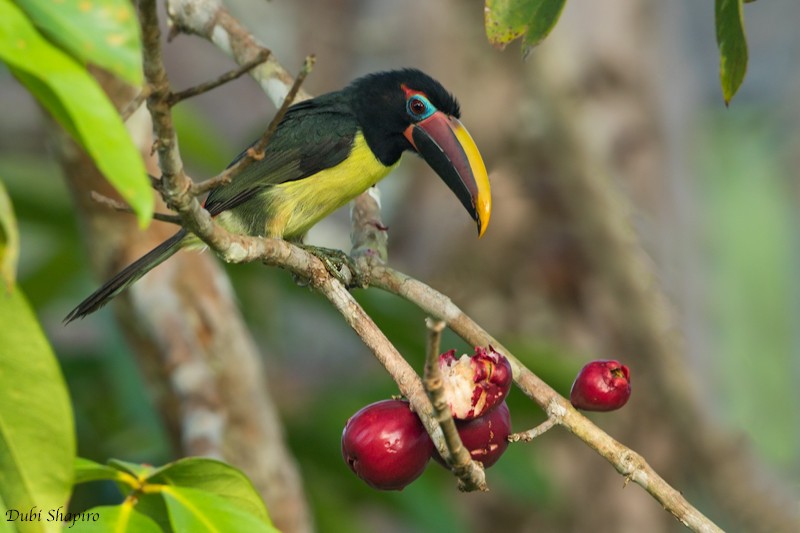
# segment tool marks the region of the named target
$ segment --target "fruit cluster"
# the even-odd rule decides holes
[[[393,399],[376,402],[361,409],[347,421],[342,436],[342,454],[351,470],[373,488],[385,490],[401,490],[421,475],[431,458],[446,466],[420,420],[406,400]],[[445,394],[461,440],[473,459],[482,463],[485,468],[492,466],[506,450],[511,429],[510,413],[505,400],[512,382],[512,371],[508,360],[490,346],[488,348],[476,347],[474,355],[456,358],[454,350],[443,353],[438,360]],[[580,371],[573,384],[570,399],[575,408],[593,411],[609,411],[623,407],[631,394],[629,369],[616,361],[591,361]]]
[[[346,462],[354,473],[372,487],[385,490],[400,490],[420,476],[432,457],[441,464],[445,465],[421,422],[405,400],[383,400],[364,407],[348,420],[342,435],[342,452]],[[443,354],[438,359],[446,396],[462,442],[470,452],[472,459],[482,462],[485,468],[493,465],[506,450],[511,429],[510,412],[504,400],[510,389],[512,378],[511,368],[507,359],[492,348],[477,347],[473,356],[464,355],[456,360],[454,349]]]

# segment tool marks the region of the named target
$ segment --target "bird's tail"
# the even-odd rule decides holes
[[[106,304],[113,298],[154,268],[169,258],[182,248],[185,240],[189,239],[187,231],[183,229],[126,267],[105,283],[98,289],[84,300],[65,317],[64,322],[66,324],[78,318],[82,318],[96,311]]]

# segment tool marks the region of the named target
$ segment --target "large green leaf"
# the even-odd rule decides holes
[[[70,401],[62,374],[37,319],[20,290],[17,286],[9,293],[0,291],[0,495],[7,509],[25,512],[35,506],[40,510],[54,509],[66,504],[73,483],[73,460],[75,453],[74,427]],[[43,521],[14,522],[20,532],[40,532],[60,530],[58,523]]]
[[[488,39],[492,45],[501,49],[516,39],[523,36],[523,50],[527,51],[530,47],[537,45],[549,34],[557,22],[563,9],[566,0],[486,0],[485,7],[485,27]]]
[[[19,233],[11,201],[1,180],[0,183],[0,277],[5,284],[7,293],[12,290],[16,279],[16,271],[19,254]]]
[[[720,78],[725,104],[728,105],[742,83],[746,73],[748,60],[748,52],[744,26],[742,0],[715,0],[715,18],[717,42],[720,53]]]
[[[233,505],[268,522],[270,520],[265,505],[249,479],[241,472],[235,468],[223,462],[206,458],[185,458],[165,466],[148,478],[147,483],[162,484],[199,489],[223,497]]]
[[[172,486],[165,486],[161,492],[165,502],[171,524],[174,531],[179,532],[206,533],[274,533],[278,531],[272,525],[245,511],[224,498],[215,494],[192,488]]]
[[[139,33],[139,27],[132,4],[129,0],[95,0],[91,2],[84,0],[15,0],[16,4],[23,9],[34,24],[48,37],[82,62],[94,63],[112,72],[133,85],[142,85],[141,39]]]
[[[129,503],[116,506],[103,506],[93,508],[82,514],[84,519],[75,522],[73,526],[69,526],[64,531],[79,533],[162,533],[161,528],[151,519],[145,515],[136,511]]]
[[[152,190],[140,155],[117,112],[97,83],[80,64],[42,37],[20,9],[8,0],[0,0],[0,59],[5,62],[13,73],[68,132],[86,149],[101,171],[137,213],[141,225],[147,224],[152,216],[154,205]]]

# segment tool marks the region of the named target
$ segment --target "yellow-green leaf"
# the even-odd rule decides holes
[[[90,155],[99,169],[135,211],[142,226],[146,225],[152,217],[155,202],[142,159],[119,115],[98,84],[82,66],[39,34],[22,11],[9,0],[0,0],[0,59],[8,65],[11,71],[32,93],[38,100]]]
[[[197,489],[173,486],[164,486],[161,492],[169,517],[169,521],[174,531],[190,531],[194,533],[278,533],[272,525],[245,511],[234,505],[223,497]]]
[[[720,53],[720,80],[725,103],[727,106],[740,87],[746,74],[748,59],[748,52],[744,25],[742,0],[715,0],[715,18],[717,42]]]
[[[151,519],[145,515],[136,511],[132,504],[125,503],[121,505],[96,507],[81,513],[80,518],[75,520],[74,525],[68,526],[63,530],[73,533],[162,533],[162,529]]]
[[[73,484],[73,461],[75,453],[74,427],[70,400],[64,380],[54,355],[34,313],[19,288],[15,287],[10,293],[0,292],[0,392],[0,497],[8,511],[28,512],[33,508],[42,510],[42,520],[19,521],[13,519],[13,525],[22,533],[32,533],[60,531],[60,524],[45,520],[47,511],[66,505]]]
[[[525,51],[538,44],[550,33],[557,22],[563,9],[566,0],[485,0],[485,27],[488,39],[493,46],[502,49],[515,39],[523,36],[523,47]]]
[[[101,480],[107,480],[116,481],[129,484],[136,481],[134,476],[128,473],[107,465],[100,464],[84,458],[77,457],[74,462],[75,468],[75,484]]]
[[[0,180],[0,276],[5,283],[6,287],[6,292],[10,292],[13,288],[15,281],[17,264],[19,256],[19,233],[11,201],[2,182]]]
[[[184,458],[159,468],[147,478],[148,483],[187,487],[198,489],[221,496],[233,505],[256,516],[269,524],[270,519],[263,501],[249,479],[240,471],[232,466],[217,460],[206,458]]]
[[[132,3],[128,0],[15,0],[16,4],[24,10],[32,22],[51,40],[56,43],[80,61],[96,64],[119,76],[126,81],[137,86],[142,84],[142,64],[140,31]]]

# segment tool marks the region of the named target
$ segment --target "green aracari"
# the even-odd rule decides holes
[[[235,233],[300,241],[312,226],[384,178],[398,163],[404,151],[413,152],[421,156],[453,192],[476,222],[479,236],[485,232],[491,213],[491,193],[486,169],[475,143],[460,121],[460,108],[455,98],[436,80],[415,68],[369,74],[357,79],[346,88],[295,104],[289,108],[266,147],[263,159],[250,164],[227,185],[213,190],[205,200],[204,207],[227,230]],[[173,236],[122,270],[83,301],[66,316],[65,322],[84,317],[100,308],[122,291],[181,249],[202,244],[197,237],[182,229]],[[246,156],[246,149],[231,164]]]

